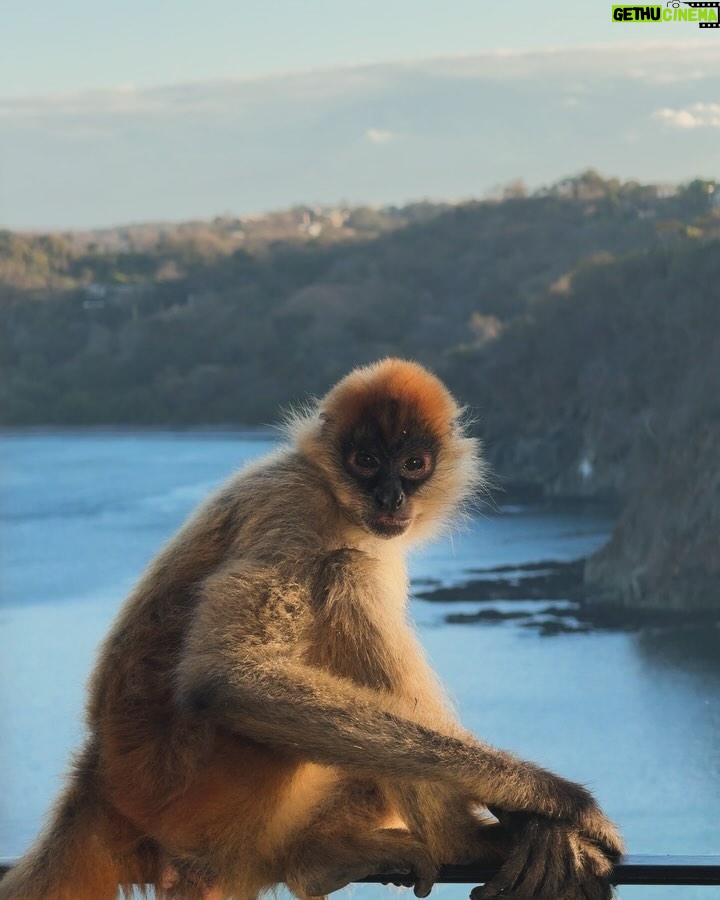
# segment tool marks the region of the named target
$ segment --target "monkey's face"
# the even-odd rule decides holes
[[[363,525],[373,533],[386,539],[402,535],[411,527],[414,519],[416,497],[432,477],[435,470],[437,454],[436,440],[413,423],[393,429],[391,433],[379,422],[370,420],[351,432],[342,443],[342,460],[345,471],[353,483],[359,500]]]
[[[342,515],[351,525],[380,538],[406,537],[412,541],[425,540],[462,517],[462,506],[483,479],[477,443],[465,435],[460,420],[462,411],[441,381],[417,363],[396,359],[387,359],[349,372],[318,404],[317,413],[289,421],[297,447],[322,472]]]

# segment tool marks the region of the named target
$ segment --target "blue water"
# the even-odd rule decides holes
[[[98,642],[145,564],[200,500],[233,470],[273,446],[269,435],[246,433],[40,433],[3,435],[0,445],[0,797],[0,856],[18,856],[36,832],[82,732],[83,688]],[[477,608],[473,603],[440,604],[412,601],[422,640],[456,701],[464,721],[481,736],[591,786],[606,810],[621,825],[632,853],[720,854],[720,632],[712,629],[651,630],[640,633],[563,634],[548,638],[514,623],[448,625],[443,619],[444,612]],[[571,559],[589,552],[604,542],[611,524],[601,517],[517,509],[471,521],[465,531],[413,555],[410,572],[417,583],[430,578],[449,584],[466,579],[469,569],[552,558]],[[624,888],[622,898],[719,900],[720,888]],[[435,892],[449,900],[468,896],[465,887],[439,886]],[[388,894],[371,886],[347,889],[362,900]]]

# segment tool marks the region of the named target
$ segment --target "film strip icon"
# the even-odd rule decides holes
[[[705,22],[701,21],[698,23],[700,28],[720,28],[720,0],[712,0],[712,2],[688,2],[688,0],[684,0],[685,5],[694,8],[713,8],[717,10],[717,15],[718,21],[712,22]]]

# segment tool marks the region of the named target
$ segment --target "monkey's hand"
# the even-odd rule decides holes
[[[513,844],[506,860],[497,875],[484,886],[475,888],[471,893],[471,900],[490,900],[495,897],[504,900],[609,900],[612,896],[611,878],[614,861],[623,853],[623,843],[613,824],[595,807],[582,813],[583,823],[575,824],[530,814],[493,811],[503,826],[511,833]]]

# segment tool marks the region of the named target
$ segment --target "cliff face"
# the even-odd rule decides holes
[[[631,493],[610,542],[587,563],[586,580],[599,601],[634,607],[680,610],[720,610],[720,336],[716,332],[706,357],[698,359],[686,375],[678,393],[692,404],[676,410],[665,431],[666,441],[656,465],[652,466],[638,488]]]
[[[490,463],[509,483],[540,484],[548,496],[604,497],[617,500],[623,508],[611,542],[587,564],[586,579],[597,601],[651,609],[720,609],[720,256],[716,242],[640,254],[623,261],[588,268],[577,274],[565,293],[546,298],[523,321],[507,327],[499,339],[471,359],[456,360],[465,375],[470,367],[478,396],[488,398],[480,413]]]
[[[637,608],[683,611],[720,610],[720,428],[717,421],[703,425],[688,435],[687,442],[671,450],[647,480],[643,488],[633,495],[623,512],[610,542],[587,563],[585,577],[597,601]]]

